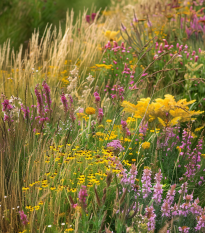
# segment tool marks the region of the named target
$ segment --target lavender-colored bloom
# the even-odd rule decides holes
[[[172,215],[173,216],[177,216],[178,214],[178,207],[176,203],[175,203],[173,207],[171,207]]]
[[[83,209],[85,209],[87,205],[86,202],[86,197],[88,196],[86,188],[87,187],[82,185],[81,189],[80,190],[78,195],[79,201]]]
[[[23,213],[25,212],[22,210],[23,211],[19,211],[20,217],[21,220],[23,225],[26,225],[28,222],[27,215]]]
[[[176,188],[176,184],[174,184],[173,186],[172,184],[170,191],[169,189],[167,193],[166,200],[169,204],[170,202],[170,205],[173,203],[175,194],[176,193],[175,188]]]
[[[161,203],[162,195],[163,191],[162,189],[162,185],[160,184],[162,176],[161,171],[161,169],[159,169],[159,172],[155,175],[155,179],[156,183],[154,186],[154,190],[153,199],[156,203]]]
[[[99,95],[98,92],[94,92],[95,101],[98,102],[101,100]]]
[[[163,203],[161,208],[162,216],[170,217],[170,213],[171,209],[170,203],[165,199]]]
[[[188,183],[186,182],[182,184],[181,187],[182,188],[178,191],[181,195],[182,191],[184,194],[187,193],[187,187]]]
[[[137,191],[134,186],[137,174],[138,174],[136,165],[134,164],[132,164],[129,173],[126,173],[127,170],[125,168],[123,171],[123,177],[121,179],[121,184],[124,185],[131,185],[132,189],[132,190]]]
[[[120,151],[124,150],[124,149],[121,144],[120,141],[121,140],[114,140],[106,145],[108,146],[106,147],[110,147],[114,149],[115,150],[120,150]]]
[[[151,193],[151,189],[150,188],[152,187],[151,182],[151,173],[152,173],[150,169],[149,168],[145,168],[143,171],[142,180],[141,178],[142,184],[142,190],[143,198],[147,198],[150,193]]]
[[[127,124],[127,122],[122,120],[121,121],[122,128],[126,128]]]
[[[205,230],[205,214],[201,215],[201,216],[198,221],[197,224],[198,225],[194,228],[199,231],[201,230],[201,232],[204,232]]]
[[[148,224],[147,222],[148,230],[149,231],[154,231],[155,229],[155,222],[156,214],[153,212],[155,211],[153,207],[154,206],[152,206],[145,208],[146,215],[145,213],[145,215],[148,219]]]

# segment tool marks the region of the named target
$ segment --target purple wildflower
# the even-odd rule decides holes
[[[12,109],[12,105],[9,104],[9,100],[5,99],[7,100],[4,100],[3,104],[2,102],[3,107],[2,111],[5,111],[3,112],[8,111]]]
[[[179,230],[179,232],[185,233],[189,233],[189,230],[190,228],[186,226],[183,226],[178,228]]]
[[[23,224],[24,225],[25,225],[29,222],[27,218],[27,215],[23,213],[25,212],[22,210],[23,211],[19,211],[20,217]]]
[[[151,193],[151,189],[150,188],[152,187],[151,182],[151,173],[152,173],[150,169],[150,168],[145,167],[143,171],[142,180],[141,178],[142,184],[142,188],[143,198],[147,198],[150,193]]]
[[[94,21],[96,16],[96,13],[92,13],[91,15],[92,21]]]
[[[124,149],[121,144],[120,141],[121,140],[114,140],[106,145],[108,146],[106,147],[110,147],[117,151],[118,150],[123,151],[121,150],[125,150]]]
[[[153,212],[155,211],[153,205],[152,206],[145,208],[146,213],[145,215],[148,219],[148,224],[147,222],[148,230],[149,231],[153,232],[155,229],[155,222],[156,214]]]
[[[159,169],[159,172],[155,175],[155,179],[156,183],[154,186],[154,190],[153,199],[156,203],[161,203],[162,195],[163,191],[162,189],[162,185],[160,184],[162,176],[161,171],[161,169]]]
[[[68,102],[66,98],[64,93],[62,93],[61,97],[61,101],[64,107],[64,110],[66,114],[68,110]]]
[[[43,102],[41,94],[38,90],[39,89],[37,89],[39,84],[37,84],[35,88],[35,94],[37,98],[37,102],[38,112],[40,115],[43,115]]]
[[[79,201],[83,209],[85,210],[87,205],[86,202],[86,197],[89,195],[87,193],[86,186],[83,186],[83,184],[80,190],[78,195]]]
[[[205,230],[205,215],[204,214],[202,215],[201,216],[198,221],[197,224],[198,225],[194,228],[199,231],[201,230],[201,232],[204,232]]]
[[[103,109],[101,108],[99,108],[98,111],[98,118],[99,124],[101,122],[104,115],[103,113]]]
[[[43,81],[43,85],[42,83],[45,98],[45,101],[48,105],[49,110],[50,110],[50,106],[52,102],[51,100],[50,93],[50,89],[47,83],[45,82],[47,81]]]

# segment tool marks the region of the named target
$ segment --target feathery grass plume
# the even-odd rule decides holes
[[[104,204],[106,200],[106,194],[107,190],[108,189],[104,188],[103,191],[102,203]]]

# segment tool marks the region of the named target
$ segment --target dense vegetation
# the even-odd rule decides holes
[[[143,1],[114,1],[106,11],[101,12],[91,11],[89,15],[86,11],[74,21],[73,13],[68,13],[63,31],[59,28],[46,27],[45,34],[35,31],[29,41],[29,48],[25,49],[21,46],[18,53],[10,49],[11,45],[7,41],[0,49],[0,82],[1,102],[0,135],[0,232],[104,232],[108,233],[113,232],[205,232],[205,156],[204,137],[205,83],[204,79],[205,67],[205,45],[204,41],[205,3],[201,0],[191,2],[174,0],[160,2],[156,1],[149,2]]]

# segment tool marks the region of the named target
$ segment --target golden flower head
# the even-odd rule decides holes
[[[95,114],[95,109],[91,107],[87,107],[85,111],[86,113],[86,114],[90,115]]]
[[[145,149],[149,149],[150,147],[150,142],[145,142],[143,143],[142,144],[142,148]]]

